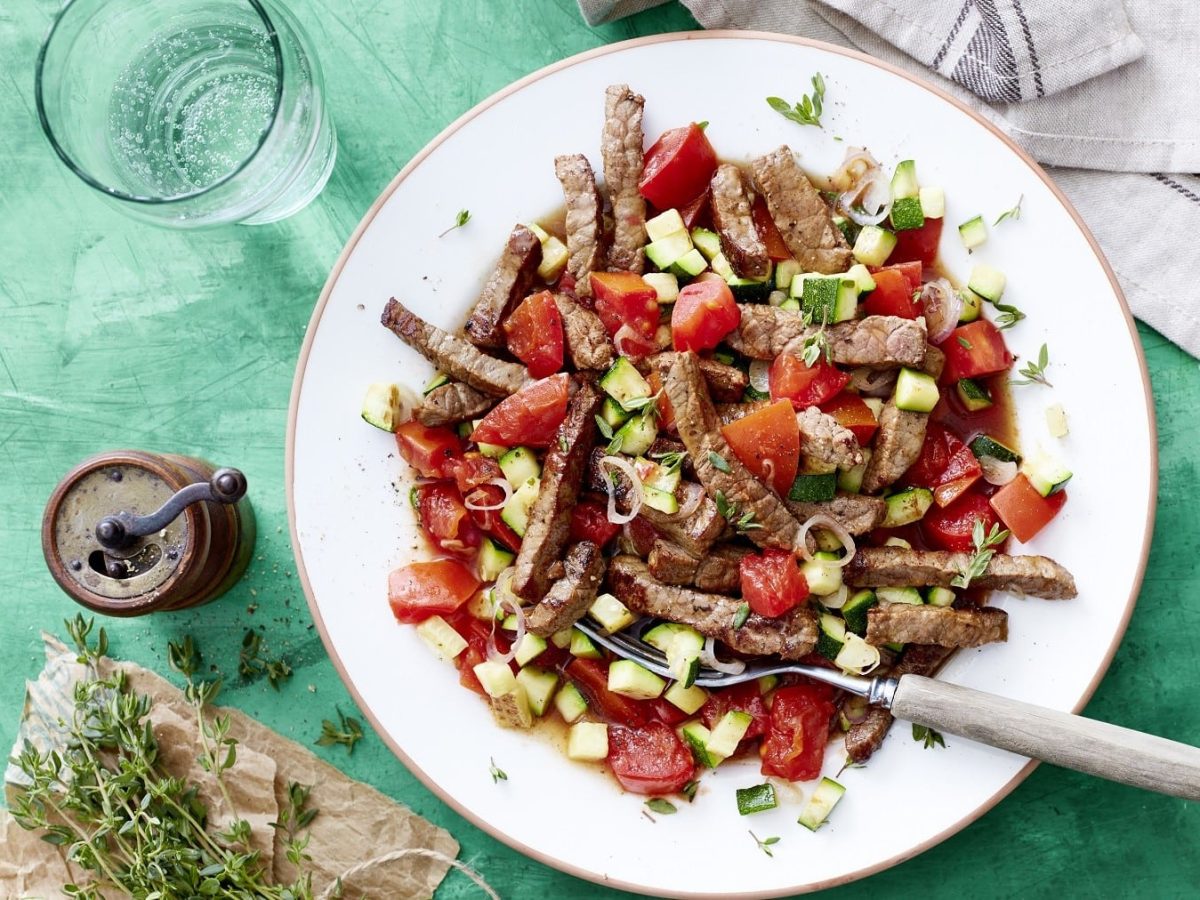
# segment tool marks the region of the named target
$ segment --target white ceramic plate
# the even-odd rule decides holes
[[[485,705],[459,685],[455,669],[434,659],[411,629],[393,622],[385,597],[386,573],[411,558],[418,540],[392,438],[363,424],[357,412],[368,382],[396,379],[419,389],[431,367],[377,323],[391,294],[440,327],[458,329],[514,222],[542,216],[562,204],[551,161],[559,153],[584,151],[599,171],[604,86],[626,81],[645,96],[647,138],[689,121],[709,120],[709,138],[724,157],[744,160],[788,142],[812,172],[832,172],[850,144],[866,144],[889,169],[900,159],[915,158],[922,183],[944,185],[948,204],[942,260],[964,281],[971,265],[953,226],[981,212],[990,220],[1024,196],[1022,218],[999,227],[975,257],[1008,273],[1008,298],[1030,316],[1006,334],[1013,351],[1028,357],[1048,342],[1054,388],[1017,388],[1016,401],[1024,446],[1046,438],[1045,405],[1061,401],[1069,414],[1071,435],[1057,447],[1076,473],[1065,513],[1026,549],[1058,558],[1075,574],[1081,596],[1070,603],[997,597],[1010,614],[1010,642],[956,655],[942,678],[1061,710],[1080,709],[1104,673],[1132,610],[1147,554],[1156,483],[1155,439],[1146,372],[1127,308],[1091,237],[1041,171],[996,132],[947,97],[881,64],[842,50],[764,34],[704,33],[639,40],[577,56],[530,76],[476,107],[442,133],[401,172],[364,218],[331,275],[311,322],[296,374],[288,436],[288,486],[293,539],[311,609],[335,664],[381,736],[426,785],[481,828],[540,861],[601,883],[659,895],[766,896],[806,891],[854,879],[912,856],[970,823],[1015,787],[1031,767],[1024,758],[951,737],[948,750],[925,751],[899,726],[867,767],[843,773],[847,794],[826,827],[813,834],[796,825],[800,791],[783,790],[781,809],[745,820],[736,813],[733,790],[762,781],[754,763],[728,764],[705,776],[695,804],[653,824],[642,815],[642,797],[622,794],[608,774],[567,761],[548,740],[495,726]],[[823,129],[797,126],[767,108],[767,95],[798,99],[819,69],[828,87]],[[748,830],[783,837],[770,859],[757,848]],[[471,209],[470,225],[439,238],[461,207]],[[724,71],[717,90],[697,91],[697,74]],[[495,786],[487,770],[493,756],[510,778]],[[903,828],[879,828],[902,809]],[[826,768],[835,772],[842,755],[833,748]]]

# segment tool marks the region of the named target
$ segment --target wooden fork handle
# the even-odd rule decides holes
[[[896,717],[1023,755],[1111,780],[1178,797],[1200,801],[1200,748],[1194,747],[1094,720],[1048,709],[908,673],[900,678],[890,710]]]

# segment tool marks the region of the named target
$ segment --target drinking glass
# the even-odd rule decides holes
[[[310,40],[292,14],[276,0],[69,0],[53,24],[37,60],[36,99],[41,126],[56,153],[76,175],[126,212],[154,223],[187,229],[229,223],[259,224],[279,220],[302,209],[321,192],[333,168],[336,152],[335,132],[326,108],[321,70]]]

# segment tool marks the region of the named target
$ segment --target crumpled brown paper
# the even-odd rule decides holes
[[[252,841],[281,884],[292,881],[296,873],[284,854],[280,838],[270,826],[286,797],[289,781],[312,786],[310,805],[321,810],[309,827],[313,890],[317,896],[344,872],[369,859],[406,848],[426,848],[453,859],[460,849],[453,837],[367,785],[354,781],[301,746],[233,708],[214,708],[210,714],[230,717],[230,735],[238,740],[238,760],[225,781],[239,813],[252,824]],[[133,664],[103,660],[102,674],[114,667],[127,673],[131,691],[150,696],[154,703],[150,716],[166,771],[197,783],[216,823],[227,822],[229,815],[211,777],[199,767],[196,713],[177,688],[153,672]],[[84,875],[66,862],[63,852],[16,824],[8,810],[0,810],[0,897],[52,898],[62,896],[61,886]],[[84,676],[84,667],[75,662],[75,654],[54,638],[45,635],[47,662],[37,680],[28,683],[25,708],[14,756],[27,738],[43,750],[52,745],[60,731],[56,720],[71,713],[73,683]],[[346,897],[429,898],[445,875],[449,863],[425,856],[412,855],[354,875],[343,881]],[[6,774],[7,791],[19,790],[21,775],[12,765]]]

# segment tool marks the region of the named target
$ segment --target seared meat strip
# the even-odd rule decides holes
[[[927,332],[923,317],[913,320],[890,316],[868,316],[863,319],[832,324],[826,328],[831,361],[843,366],[867,366],[875,368],[922,367],[925,358]],[[813,326],[806,326],[801,313],[761,304],[740,304],[740,323],[724,340],[732,349],[754,359],[771,360],[786,350],[799,348],[805,338],[818,330]]]
[[[756,400],[752,401],[725,403],[717,403],[716,408],[718,417],[722,425],[726,425],[770,405],[774,401],[768,400]]]
[[[751,163],[755,178],[763,194],[772,217],[792,255],[800,262],[803,270],[830,274],[847,271],[852,261],[850,249],[839,229],[834,225],[829,207],[796,162],[793,152],[785,145]]]
[[[572,363],[577,369],[590,370],[608,369],[616,357],[606,330],[598,315],[563,294],[555,294],[555,301],[562,320],[565,346]]]
[[[596,545],[589,541],[582,541],[569,547],[563,560],[565,571],[563,576],[552,585],[544,597],[528,614],[526,622],[527,630],[538,635],[547,636],[571,626],[585,614],[594,601],[599,589],[605,570],[605,559]]]
[[[897,585],[952,587],[951,580],[967,568],[971,555],[966,553],[912,550],[896,547],[862,547],[844,570],[845,583],[858,587],[872,587]],[[972,587],[990,590],[1012,591],[1047,599],[1070,599],[1078,595],[1072,574],[1052,559],[1042,556],[997,554],[992,557],[984,574],[971,580]]]
[[[539,493],[530,513],[529,523],[514,565],[512,591],[526,600],[540,601],[547,592],[552,575],[551,566],[560,559],[567,541],[572,511],[576,503],[595,436],[595,416],[601,404],[600,394],[590,385],[585,383],[580,385],[568,406],[567,413],[544,457]]]
[[[889,711],[880,707],[869,707],[866,718],[861,722],[852,726],[846,736],[845,742],[848,755],[855,763],[863,763],[878,749],[894,720]],[[910,645],[906,649],[902,658],[887,674],[898,679],[902,674],[932,675],[949,656],[952,651],[946,648],[928,645]]]
[[[647,560],[649,573],[658,580],[669,585],[693,586],[702,591],[726,594],[738,592],[740,587],[740,560],[752,551],[747,548],[719,544],[702,557],[697,558],[678,545],[666,540],[657,540],[652,548]]]
[[[810,465],[808,472],[820,468],[831,472],[839,468],[850,469],[862,462],[862,451],[854,434],[840,424],[831,416],[822,412],[814,405],[796,414],[800,435],[801,453]]]
[[[643,561],[631,556],[617,556],[610,563],[607,579],[609,590],[632,611],[689,625],[704,635],[716,638],[737,652],[759,655],[778,654],[785,659],[799,659],[813,650],[817,636],[816,615],[805,604],[778,618],[768,618],[751,613],[740,629],[733,625],[741,600],[676,586],[665,585],[652,577]]]
[[[541,261],[541,245],[537,236],[523,225],[517,224],[508,237],[505,249],[483,289],[466,324],[465,331],[469,340],[478,346],[497,349],[505,347],[505,337],[501,325],[514,306],[527,295]]]
[[[461,382],[453,382],[437,387],[424,397],[415,414],[418,421],[429,427],[454,424],[483,415],[495,405],[496,398],[483,393]]]
[[[804,521],[815,515],[821,514],[829,516],[837,521],[852,535],[864,534],[878,527],[882,522],[886,514],[886,503],[882,498],[838,492],[832,500],[815,502],[786,501],[787,508],[800,520]],[[889,584],[905,583],[909,582],[889,582]]]
[[[705,382],[714,401],[734,403],[741,401],[748,384],[748,375],[739,368],[709,358],[699,357],[700,369]],[[655,369],[663,377],[674,360],[674,353],[668,351],[646,357],[637,363],[638,370],[645,374]]]
[[[919,456],[924,442],[928,421],[928,413],[900,410],[893,399],[889,399],[885,404],[879,417],[879,428],[874,441],[874,449],[866,468],[861,488],[864,493],[874,493],[898,480]]]
[[[382,324],[453,379],[495,397],[506,397],[518,391],[531,380],[524,366],[494,358],[483,353],[469,342],[428,323],[407,309],[393,297],[388,302],[381,317]]]
[[[589,273],[603,268],[603,204],[590,163],[583,154],[558,155],[555,159],[555,173],[562,186],[566,204],[565,228],[569,255],[567,269],[576,280],[576,294],[587,297],[590,293]]]
[[[893,642],[927,644],[951,648],[974,647],[989,643],[1007,641],[1007,614],[1004,610],[988,607],[968,609],[899,603],[883,603],[868,610],[867,642],[879,646]]]
[[[643,124],[644,97],[632,92],[628,85],[620,84],[607,87],[605,102],[605,119],[601,145],[606,185],[612,209],[614,232],[608,255],[608,268],[615,270],[623,270],[641,273],[644,267],[643,247],[646,242],[645,224],[645,203],[638,190],[643,171]]]
[[[933,345],[927,345],[925,358],[920,368],[921,371],[928,374],[936,380],[940,377],[944,368],[946,359],[945,354],[937,347]]]
[[[731,164],[722,164],[717,169],[710,182],[713,223],[720,237],[722,251],[736,274],[744,278],[765,278],[770,269],[770,260],[766,247],[759,236],[751,215],[751,199],[740,168]]]
[[[693,352],[677,353],[664,381],[664,388],[672,406],[679,435],[687,447],[699,480],[711,497],[722,495],[739,516],[749,513],[758,527],[746,534],[758,545],[792,549],[799,530],[799,524],[772,490],[756,478],[735,455],[720,432],[720,422],[705,385],[697,356]],[[724,462],[719,469],[714,459]]]

